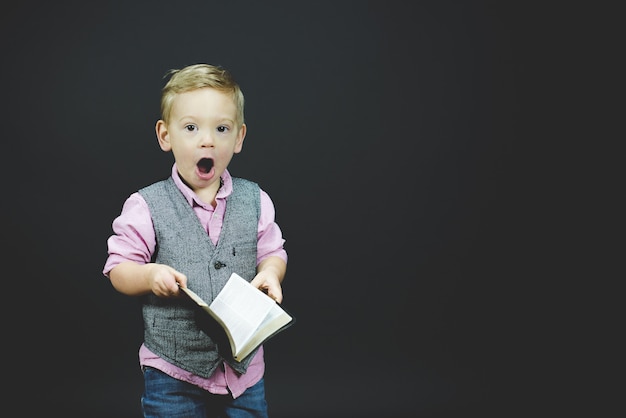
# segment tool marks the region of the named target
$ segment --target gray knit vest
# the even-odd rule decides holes
[[[260,190],[256,183],[243,179],[233,177],[233,190],[227,201],[223,224],[217,245],[213,243],[186,199],[170,177],[139,190],[150,210],[156,236],[156,247],[152,262],[168,265],[187,276],[187,286],[210,304],[233,272],[251,281],[256,272],[258,222],[260,214]],[[153,293],[143,297],[144,343],[149,349],[172,364],[205,378],[209,378],[221,362],[225,361],[240,373],[244,373],[257,350],[240,362],[234,360],[227,342],[207,313],[201,310],[187,298],[158,298]]]

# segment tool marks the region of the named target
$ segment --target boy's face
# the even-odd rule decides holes
[[[234,154],[241,151],[246,131],[245,123],[239,127],[236,123],[236,105],[230,96],[210,88],[203,88],[177,95],[173,102],[169,123],[159,120],[156,125],[157,136],[162,150],[173,152],[179,174],[189,187],[197,193],[209,189],[217,192],[221,175],[229,164]]]

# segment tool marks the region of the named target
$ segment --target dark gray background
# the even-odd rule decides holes
[[[290,257],[283,303],[297,318],[297,325],[267,343],[267,393],[272,418],[360,416],[515,416],[545,397],[555,396],[550,386],[561,370],[540,369],[551,333],[542,331],[541,344],[529,337],[528,320],[543,302],[529,287],[538,274],[536,258],[547,258],[551,234],[536,235],[537,200],[528,198],[551,151],[546,141],[538,158],[528,158],[529,143],[546,136],[545,121],[560,115],[549,104],[564,89],[558,80],[545,90],[546,79],[556,75],[549,65],[569,45],[552,25],[557,11],[483,1],[192,2],[184,1],[22,2],[4,6],[1,22],[4,163],[3,172],[4,264],[14,268],[5,278],[6,300],[4,361],[9,367],[10,399],[30,417],[36,411],[88,417],[138,417],[142,382],[136,355],[142,336],[137,301],[115,292],[101,273],[112,222],[128,194],[168,175],[173,158],[159,149],[154,131],[164,73],[198,61],[221,65],[233,71],[246,96],[247,135],[243,151],[231,163],[232,174],[257,181],[273,198]]]

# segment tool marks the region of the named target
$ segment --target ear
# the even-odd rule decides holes
[[[158,120],[156,124],[155,129],[157,137],[160,147],[163,151],[168,152],[172,149],[169,139],[168,131],[166,123],[162,120]]]
[[[235,145],[234,152],[236,154],[241,152],[243,144],[243,142],[245,138],[247,130],[246,124],[242,124],[242,125],[239,130]]]

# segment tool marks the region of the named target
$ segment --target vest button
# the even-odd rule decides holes
[[[219,261],[218,261],[214,263],[214,267],[219,270],[221,268],[226,266],[225,264]]]

